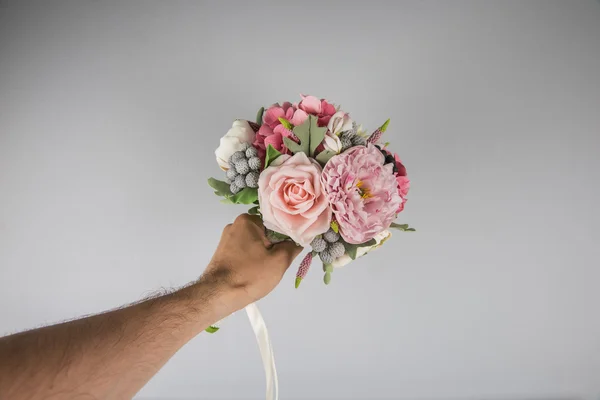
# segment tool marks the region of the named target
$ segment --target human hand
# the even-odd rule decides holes
[[[235,306],[241,308],[260,299],[270,293],[280,281],[283,275],[294,259],[303,251],[301,247],[290,241],[273,244],[266,237],[264,227],[259,217],[246,214],[241,214],[233,223],[226,226],[223,231],[220,242],[201,280],[216,280],[219,284],[224,285],[226,290],[234,291]]]

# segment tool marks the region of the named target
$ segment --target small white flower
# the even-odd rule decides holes
[[[343,146],[341,141],[339,137],[330,131],[327,131],[323,141],[323,145],[326,151],[327,150],[334,152],[332,153],[339,154],[341,151]]]
[[[255,136],[254,130],[250,126],[248,122],[244,120],[237,120],[233,122],[232,128],[220,139],[220,145],[215,151],[216,159],[221,169],[226,170],[230,168],[228,161],[232,154],[238,151],[242,151],[244,148],[246,143],[250,145],[254,142]]]
[[[350,118],[348,114],[342,111],[337,111],[331,118],[327,126],[328,130],[334,134],[337,135],[344,131],[352,130],[353,122],[351,118]]]
[[[374,238],[376,240],[376,244],[371,246],[363,247],[359,247],[357,250],[357,254],[356,258],[361,257],[366,254],[370,251],[375,249],[381,246],[385,241],[391,237],[391,231],[385,230],[376,235]],[[340,268],[348,264],[353,261],[346,253],[340,257],[333,261],[332,266],[336,268]]]

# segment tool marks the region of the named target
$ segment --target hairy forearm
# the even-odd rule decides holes
[[[184,344],[211,324],[239,308],[242,304],[236,306],[237,298],[233,290],[222,284],[216,279],[205,278],[189,287],[124,308],[85,318],[14,335],[0,339],[0,398],[20,399],[81,398],[118,399],[131,398],[164,364]]]

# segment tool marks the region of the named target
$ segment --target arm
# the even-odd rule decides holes
[[[133,397],[168,360],[181,347],[208,326],[268,294],[279,282],[283,274],[302,249],[289,241],[271,245],[265,237],[262,223],[258,217],[242,215],[224,229],[219,245],[203,276],[196,282],[175,292],[102,314],[0,338],[0,399],[126,399]]]

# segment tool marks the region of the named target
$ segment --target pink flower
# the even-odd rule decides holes
[[[381,151],[374,146],[369,144],[365,147],[359,146],[354,147],[345,152],[330,159],[323,171],[321,179],[330,204],[339,226],[341,235],[346,242],[353,244],[361,244],[373,238],[379,233],[387,229],[396,217],[396,213],[403,201],[398,191],[398,186],[392,163],[384,165],[385,159]]]
[[[283,118],[287,120],[293,125],[301,125],[308,117],[307,113],[302,110],[299,110],[289,102],[285,102],[283,105],[275,104],[268,108],[265,112],[263,118],[263,123],[256,135],[253,146],[257,148],[259,153],[259,157],[264,161],[266,150],[269,144],[282,153],[286,153],[287,149],[284,144],[283,137],[292,137],[293,133],[282,125],[279,118]]]
[[[297,106],[297,108],[304,111],[309,114],[314,115],[318,117],[318,125],[322,127],[327,126],[331,118],[336,112],[335,106],[329,103],[324,99],[319,100],[319,99],[313,96],[301,95],[302,99]]]
[[[405,204],[407,200],[407,195],[410,188],[410,181],[407,176],[407,172],[405,167],[402,163],[398,155],[394,153],[394,158],[397,170],[396,175],[396,179],[398,187],[398,192],[402,199],[402,203],[396,213],[403,211]]]
[[[399,158],[398,154],[393,154],[385,148],[381,149],[386,159],[386,163],[394,162],[394,174],[396,177],[398,188],[398,193],[402,199],[402,203],[397,210],[397,214],[403,211],[405,204],[407,200],[407,195],[410,188],[410,181],[407,176],[407,172],[405,167]],[[394,161],[389,161],[391,159]]]
[[[258,194],[260,207],[265,227],[288,236],[297,243],[303,246],[307,246],[318,235],[328,230],[331,222],[331,210],[321,183],[321,168],[315,161],[311,160],[303,153],[298,153],[293,156],[282,155],[260,174]]]

